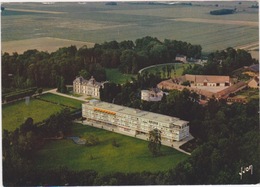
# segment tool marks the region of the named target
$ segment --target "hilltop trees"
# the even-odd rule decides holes
[[[237,10],[235,9],[218,9],[220,10],[216,10],[210,11],[211,16],[212,15],[221,15],[232,14]]]
[[[244,50],[240,49],[227,48],[226,50],[219,51],[209,54],[208,59],[208,61],[204,66],[196,65],[192,67],[188,67],[188,68],[184,70],[183,74],[198,74],[217,75],[231,75],[232,72],[237,69],[242,67],[251,65],[255,63],[259,63],[254,59],[252,59],[251,54]]]
[[[4,90],[7,88],[26,88],[34,86],[39,87],[56,87],[56,83],[62,76],[64,80],[64,84],[71,84],[77,75],[83,75],[86,77],[93,74],[97,81],[102,81],[106,80],[105,68],[119,68],[120,71],[124,73],[132,73],[134,74],[144,67],[151,65],[172,62],[174,62],[176,54],[181,54],[186,55],[189,57],[197,58],[201,56],[201,47],[198,45],[191,45],[190,43],[173,40],[165,40],[164,42],[152,37],[148,36],[136,40],[135,42],[128,40],[120,42],[114,41],[97,44],[92,48],[88,48],[84,46],[78,49],[74,46],[60,48],[56,51],[52,53],[42,52],[35,50],[30,50],[26,51],[22,54],[13,53],[13,54],[4,53],[2,56],[2,72],[3,86]]]

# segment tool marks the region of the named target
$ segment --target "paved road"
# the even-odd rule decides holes
[[[180,64],[182,63],[166,63],[162,64],[152,65],[144,68],[138,71],[139,74],[143,73],[141,72],[143,71],[150,68],[160,66],[167,65],[171,65]]]
[[[50,93],[62,96],[70,98],[77,100],[83,101],[87,102],[86,101],[87,96],[83,96],[77,97],[70,95],[65,94],[57,92],[57,91],[56,87],[55,89],[49,90],[42,93]]]

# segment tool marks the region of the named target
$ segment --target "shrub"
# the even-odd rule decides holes
[[[114,138],[112,141],[112,145],[115,147],[119,147],[119,145]]]
[[[93,135],[89,135],[86,139],[86,141],[85,145],[88,146],[94,146],[99,144],[100,142],[99,143],[99,138],[98,137]]]
[[[210,11],[210,14],[213,15],[221,15],[232,14],[236,11],[233,9],[219,9],[221,10],[216,10]]]

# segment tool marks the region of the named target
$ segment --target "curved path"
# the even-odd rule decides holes
[[[180,63],[166,63],[162,64],[152,65],[144,68],[138,71],[139,74],[143,73],[141,72],[147,69],[159,66],[165,65],[169,65],[182,64]]]

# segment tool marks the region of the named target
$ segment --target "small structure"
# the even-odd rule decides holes
[[[181,61],[179,62],[187,63],[187,56],[181,55],[176,55],[175,60],[176,61]]]
[[[246,74],[252,77],[258,76],[259,74],[259,64],[254,64],[250,66],[246,66],[243,68],[244,72],[243,74]]]
[[[150,90],[141,90],[141,100],[148,101],[161,101],[162,98],[164,94],[164,92],[157,88],[154,88]]]
[[[228,97],[227,100],[228,103],[235,103],[233,102],[239,103],[243,103],[243,104],[247,103],[247,99],[246,96],[236,96],[232,97]]]
[[[258,77],[256,76],[248,82],[248,87],[253,88],[259,88],[259,75]]]
[[[100,88],[104,86],[104,82],[98,82],[94,79],[93,75],[89,80],[85,80],[82,76],[78,77],[73,81],[73,92],[79,94],[81,94],[89,96],[100,99]]]

